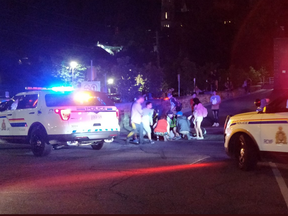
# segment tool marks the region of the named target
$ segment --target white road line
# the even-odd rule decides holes
[[[286,203],[286,204],[288,208],[288,189],[284,180],[282,176],[275,163],[273,163],[269,162],[270,167],[271,167],[277,182],[283,197]]]
[[[201,158],[197,160],[192,163],[190,163],[190,165],[195,164],[208,158],[210,158],[210,156],[206,156],[208,157]]]

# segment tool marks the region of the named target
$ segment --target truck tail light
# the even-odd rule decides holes
[[[70,119],[71,111],[70,109],[55,109],[54,112],[60,116],[63,121],[68,121]]]
[[[119,114],[120,116],[119,112],[119,111],[120,110],[116,109],[116,116],[118,120],[119,118]]]

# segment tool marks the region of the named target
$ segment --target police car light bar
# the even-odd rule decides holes
[[[25,90],[50,90],[48,88],[40,87],[25,87]]]
[[[73,91],[74,89],[74,87],[71,87],[67,86],[69,87],[65,87],[61,86],[63,87],[54,87],[50,88],[42,87],[25,87],[25,90],[47,90],[58,91],[62,92],[67,91]]]
[[[73,91],[74,89],[74,87],[65,87],[61,86],[63,87],[52,87],[51,89],[54,91],[62,91],[60,92],[67,91]]]

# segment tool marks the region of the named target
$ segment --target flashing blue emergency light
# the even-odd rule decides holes
[[[70,86],[62,86],[60,87],[54,87],[50,88],[40,87],[25,87],[26,90],[51,90],[57,92],[62,92],[71,91],[75,90],[74,87]]]
[[[69,86],[65,87],[61,86],[63,87],[52,87],[51,89],[54,91],[64,92],[65,91],[71,91],[75,90],[74,87],[70,86],[69,88]]]

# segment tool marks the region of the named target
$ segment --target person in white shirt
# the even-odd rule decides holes
[[[131,110],[131,123],[133,130],[128,134],[126,139],[126,143],[129,142],[130,137],[134,135],[135,137],[134,141],[132,141],[136,144],[142,144],[144,143],[143,134],[142,114],[143,110],[142,109],[142,105],[141,105],[144,101],[144,97],[140,95],[141,96],[138,96],[136,100],[133,104]],[[136,139],[137,137],[137,135],[135,134],[139,134],[139,143],[138,140]]]
[[[152,139],[151,135],[152,129],[151,131],[151,126],[153,126],[153,116],[154,110],[152,108],[152,103],[150,102],[146,102],[146,106],[143,110],[142,114],[142,122],[144,130],[144,133],[146,133],[148,137],[150,144],[154,144],[153,140]]]
[[[217,91],[215,90],[214,89],[213,94],[210,99],[210,101],[212,105],[212,107],[211,107],[213,115],[214,123],[212,126],[214,127],[214,126],[218,127],[219,125],[219,106],[221,102],[221,98],[218,94],[217,96]]]

